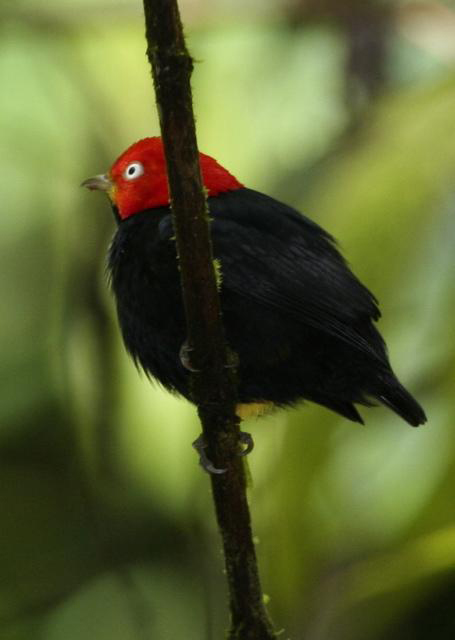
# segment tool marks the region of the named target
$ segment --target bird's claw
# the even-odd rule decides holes
[[[189,346],[188,342],[185,340],[180,349],[179,354],[180,361],[183,367],[189,371],[195,373],[201,371],[193,367],[191,361],[190,357],[190,353],[193,351],[193,347]]]
[[[207,473],[214,474],[222,474],[228,470],[215,467],[209,458],[206,453],[207,444],[202,433],[192,444],[193,448],[199,453],[199,464]],[[239,444],[244,445],[245,448],[238,453],[238,456],[243,457],[251,453],[254,447],[254,441],[250,433],[240,431],[239,438]]]
[[[240,431],[239,443],[245,446],[245,448],[237,454],[242,457],[246,456],[251,453],[254,447],[254,441],[251,435],[246,432]]]
[[[213,474],[221,474],[225,473],[228,469],[220,469],[215,467],[208,457],[205,450],[207,448],[207,444],[202,433],[192,444],[193,448],[198,452],[199,456],[199,463],[202,468],[208,473]]]

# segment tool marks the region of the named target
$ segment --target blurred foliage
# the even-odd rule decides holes
[[[358,276],[379,296],[384,316],[380,326],[388,341],[395,370],[427,409],[429,425],[413,431],[384,408],[363,410],[369,426],[357,427],[311,404],[249,424],[257,445],[250,461],[252,475],[251,500],[264,586],[274,619],[287,630],[282,637],[313,640],[454,638],[455,556],[454,317],[455,15],[451,3],[349,2],[340,14],[334,1],[231,2],[181,1],[191,49],[197,61],[194,88],[200,146],[246,183],[303,209],[335,235]],[[140,3],[73,0],[58,2],[4,1],[0,7],[0,130],[3,222],[0,244],[2,357],[0,363],[0,640],[30,640],[221,638],[225,624],[225,586],[207,479],[200,471],[190,444],[199,431],[193,407],[141,379],[123,351],[104,277],[104,256],[114,225],[106,202],[77,188],[83,178],[103,170],[133,140],[158,132],[153,93],[147,65]],[[369,29],[379,6],[388,8],[381,29]]]

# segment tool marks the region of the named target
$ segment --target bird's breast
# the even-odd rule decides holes
[[[157,225],[145,219],[141,224],[121,224],[112,242],[108,258],[108,269],[110,273],[112,289],[115,297],[118,317],[126,347],[134,359],[149,373],[160,380],[164,386],[180,390],[186,377],[178,358],[180,348],[185,339],[185,323],[175,251],[175,247],[170,241],[164,242],[157,232]]]

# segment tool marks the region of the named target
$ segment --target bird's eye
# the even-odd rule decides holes
[[[144,174],[144,169],[143,165],[139,162],[130,163],[126,168],[123,173],[123,177],[127,180],[133,180]]]

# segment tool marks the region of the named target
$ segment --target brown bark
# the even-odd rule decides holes
[[[178,7],[176,0],[144,0],[148,57],[151,64],[162,136],[166,157],[171,202],[187,327],[188,344],[191,348],[191,364],[199,371],[192,374],[192,397],[198,409],[209,457],[216,467],[226,469],[223,475],[211,475],[212,491],[218,523],[223,542],[231,612],[230,640],[270,640],[275,635],[263,603],[246,493],[244,466],[238,455],[239,422],[235,415],[236,391],[235,356],[227,350],[212,252],[207,205],[201,178],[193,112],[190,80],[193,62],[186,48]]]

